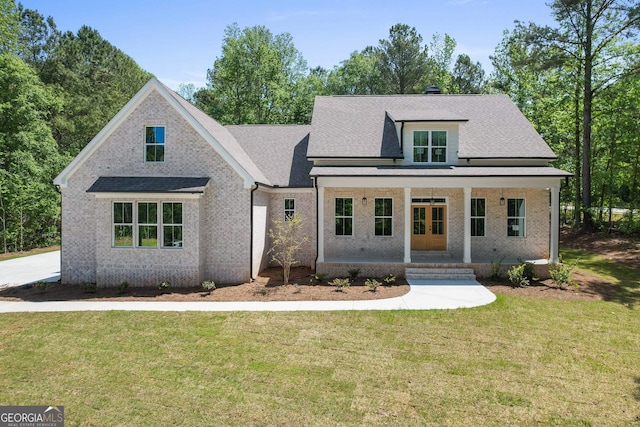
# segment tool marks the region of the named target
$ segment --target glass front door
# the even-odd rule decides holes
[[[430,205],[424,206],[415,204],[412,208],[412,233],[411,250],[446,250],[447,245],[446,238],[446,206],[434,206]]]

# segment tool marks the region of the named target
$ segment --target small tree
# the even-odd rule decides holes
[[[297,253],[305,242],[309,241],[307,236],[299,236],[299,231],[303,221],[297,212],[283,221],[273,220],[274,228],[269,230],[269,236],[272,241],[272,246],[268,253],[272,255],[272,260],[278,263],[283,269],[283,278],[285,286],[289,283],[289,279],[291,267],[300,262],[296,258]]]

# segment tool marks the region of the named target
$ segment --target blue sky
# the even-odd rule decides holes
[[[553,24],[549,7],[544,4],[550,0],[393,0],[307,0],[249,0],[223,1],[201,0],[20,0],[26,8],[35,9],[45,16],[52,16],[60,30],[76,32],[84,24],[99,31],[101,36],[133,58],[142,68],[154,74],[165,84],[175,89],[181,83],[193,83],[197,88],[206,85],[206,72],[221,54],[221,46],[225,28],[236,21],[241,28],[263,24],[275,34],[287,32],[291,34],[295,45],[311,67],[320,66],[330,69],[349,57],[350,53],[378,43],[380,39],[388,38],[388,29],[398,22],[415,27],[427,43],[434,33],[449,34],[457,41],[457,53],[466,53],[475,61],[480,61],[487,72],[491,69],[489,57],[502,39],[503,30],[512,29],[514,20],[531,21],[541,24]]]

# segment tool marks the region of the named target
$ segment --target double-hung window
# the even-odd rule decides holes
[[[353,233],[353,198],[335,198],[335,234],[338,236],[351,236]]]
[[[161,231],[162,241],[161,246],[165,248],[183,247],[183,204],[178,202],[166,202],[161,204],[163,210],[159,212],[160,202],[139,202],[135,204],[131,202],[114,202],[112,223],[113,235],[113,247],[134,247],[143,248],[158,248],[160,229]]]
[[[140,202],[137,207],[138,209],[138,247],[158,247],[158,220],[157,203],[147,202]]]
[[[295,212],[295,199],[289,198],[285,198],[284,201],[284,217],[285,221],[289,221],[294,216]]]
[[[150,163],[160,163],[164,162],[165,146],[165,126],[147,126],[145,129],[145,162]]]
[[[163,236],[163,247],[183,247],[183,242],[182,207],[182,203],[174,203],[168,202],[162,204]]]
[[[413,131],[413,161],[416,163],[447,163],[447,131],[439,130],[431,130],[429,131]]]
[[[113,205],[113,247],[133,247],[133,203],[129,202],[115,202]]]
[[[375,236],[392,236],[393,214],[393,202],[391,198],[375,198]]]
[[[507,208],[508,236],[519,237],[526,237],[525,223],[526,219],[525,199],[521,198],[509,198],[507,201]]]
[[[483,198],[471,198],[471,236],[485,237],[486,212],[486,200]]]

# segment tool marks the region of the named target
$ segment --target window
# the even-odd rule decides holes
[[[335,234],[339,236],[351,236],[353,233],[353,198],[335,198]]]
[[[165,127],[161,126],[150,126],[145,128],[145,161],[151,163],[159,163],[164,162],[165,138]]]
[[[295,199],[288,198],[284,198],[284,217],[285,221],[289,220],[294,216],[295,212]]]
[[[113,247],[133,247],[133,204],[126,202],[115,202],[113,205]]]
[[[392,236],[392,227],[393,207],[392,198],[375,198],[375,236]]]
[[[162,224],[163,232],[163,247],[183,247],[182,234],[183,229],[182,222],[182,203],[163,203],[162,219],[163,225]]]
[[[446,163],[447,159],[447,131],[434,131],[414,131],[413,136],[413,161],[417,163]]]
[[[158,247],[158,220],[157,203],[149,203],[146,202],[142,203],[138,203],[138,247]]]
[[[507,206],[508,236],[521,237],[525,237],[525,199],[519,198],[509,198],[507,201]]]
[[[484,198],[471,198],[471,236],[475,236],[484,237],[485,235],[486,206],[486,202]]]

